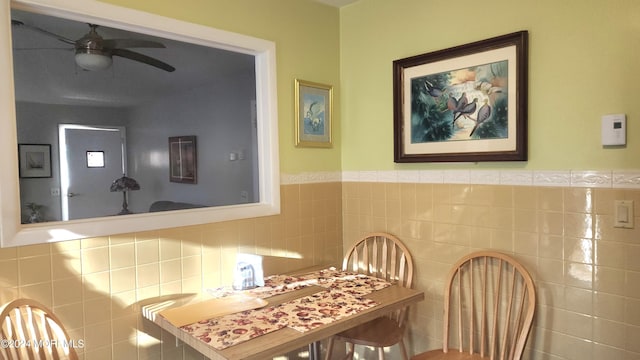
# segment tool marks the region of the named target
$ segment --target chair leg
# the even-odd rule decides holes
[[[379,347],[377,348],[378,352],[378,360],[384,360],[384,349],[383,347]]]
[[[325,358],[325,360],[330,360],[332,356],[334,343],[334,337],[330,337],[328,342],[327,347]]]
[[[355,348],[355,344],[349,342],[348,344],[347,342],[348,350],[348,351],[346,359],[353,360],[354,358]]]
[[[312,360],[320,360],[321,356],[320,355],[321,351],[320,350],[320,343],[317,341],[314,342],[308,345],[309,355],[309,359]]]
[[[403,339],[401,338],[399,342],[399,344],[401,351],[402,356],[404,360],[409,360],[405,345]]]

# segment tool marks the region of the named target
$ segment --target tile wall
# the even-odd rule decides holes
[[[552,186],[486,185],[392,181],[358,181],[352,178],[343,183],[343,210],[345,247],[366,232],[383,230],[396,234],[407,244],[416,262],[417,287],[425,290],[428,299],[413,309],[410,347],[418,351],[441,346],[442,330],[442,297],[444,278],[452,263],[463,255],[477,249],[494,249],[512,254],[528,268],[536,283],[538,294],[538,308],[525,359],[618,359],[623,360],[640,359],[640,218],[636,217],[636,228],[630,230],[613,228],[614,200],[634,200],[636,215],[640,213],[640,190],[575,186],[557,187]]]
[[[172,338],[140,318],[138,306],[148,300],[165,294],[198,292],[202,289],[230,283],[233,253],[244,251],[282,257],[295,266],[337,262],[342,256],[342,239],[346,247],[368,231],[386,231],[396,234],[408,245],[416,261],[417,287],[425,290],[428,299],[414,309],[409,345],[414,351],[440,346],[443,278],[452,263],[461,256],[475,249],[490,248],[513,254],[527,267],[536,281],[539,305],[526,356],[530,359],[640,359],[640,250],[640,218],[636,217],[636,228],[630,231],[612,227],[613,200],[634,200],[636,214],[640,214],[640,190],[607,187],[489,184],[479,185],[448,182],[446,174],[435,183],[413,182],[413,178],[386,177],[383,181],[363,181],[343,173],[344,182],[335,181],[340,175],[325,176],[282,177],[282,215],[237,221],[52,244],[0,249],[0,302],[4,303],[16,297],[31,297],[53,307],[77,339],[85,339],[84,359],[202,359],[188,347],[176,346]],[[433,181],[432,173],[419,179]],[[393,348],[390,359],[397,358]]]
[[[62,320],[74,339],[84,339],[86,346],[79,351],[84,359],[152,360],[163,359],[203,359],[188,347],[176,346],[175,339],[140,317],[139,306],[159,296],[180,293],[200,293],[203,289],[231,284],[236,252],[249,252],[283,259],[274,271],[283,271],[320,264],[333,263],[342,257],[341,184],[336,182],[315,184],[292,184],[282,186],[282,214],[275,216],[141,233],[119,235],[49,244],[0,249],[0,303],[4,304],[17,297],[33,298],[51,307]]]

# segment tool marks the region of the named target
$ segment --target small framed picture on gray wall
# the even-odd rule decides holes
[[[197,184],[197,149],[196,136],[178,136],[169,138],[169,159],[170,181],[180,183],[193,184]]]
[[[19,156],[19,174],[20,178],[52,178],[51,161],[51,144],[18,144]]]

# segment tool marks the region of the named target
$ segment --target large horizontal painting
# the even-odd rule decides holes
[[[394,61],[395,162],[509,161],[526,160],[527,38],[527,32],[523,31],[452,48]]]

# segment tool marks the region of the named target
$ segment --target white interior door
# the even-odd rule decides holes
[[[110,186],[113,181],[123,175],[125,167],[124,148],[125,140],[124,127],[96,127],[73,125],[60,125],[61,200],[63,220],[69,220],[116,215],[122,208],[123,192],[110,192]]]

